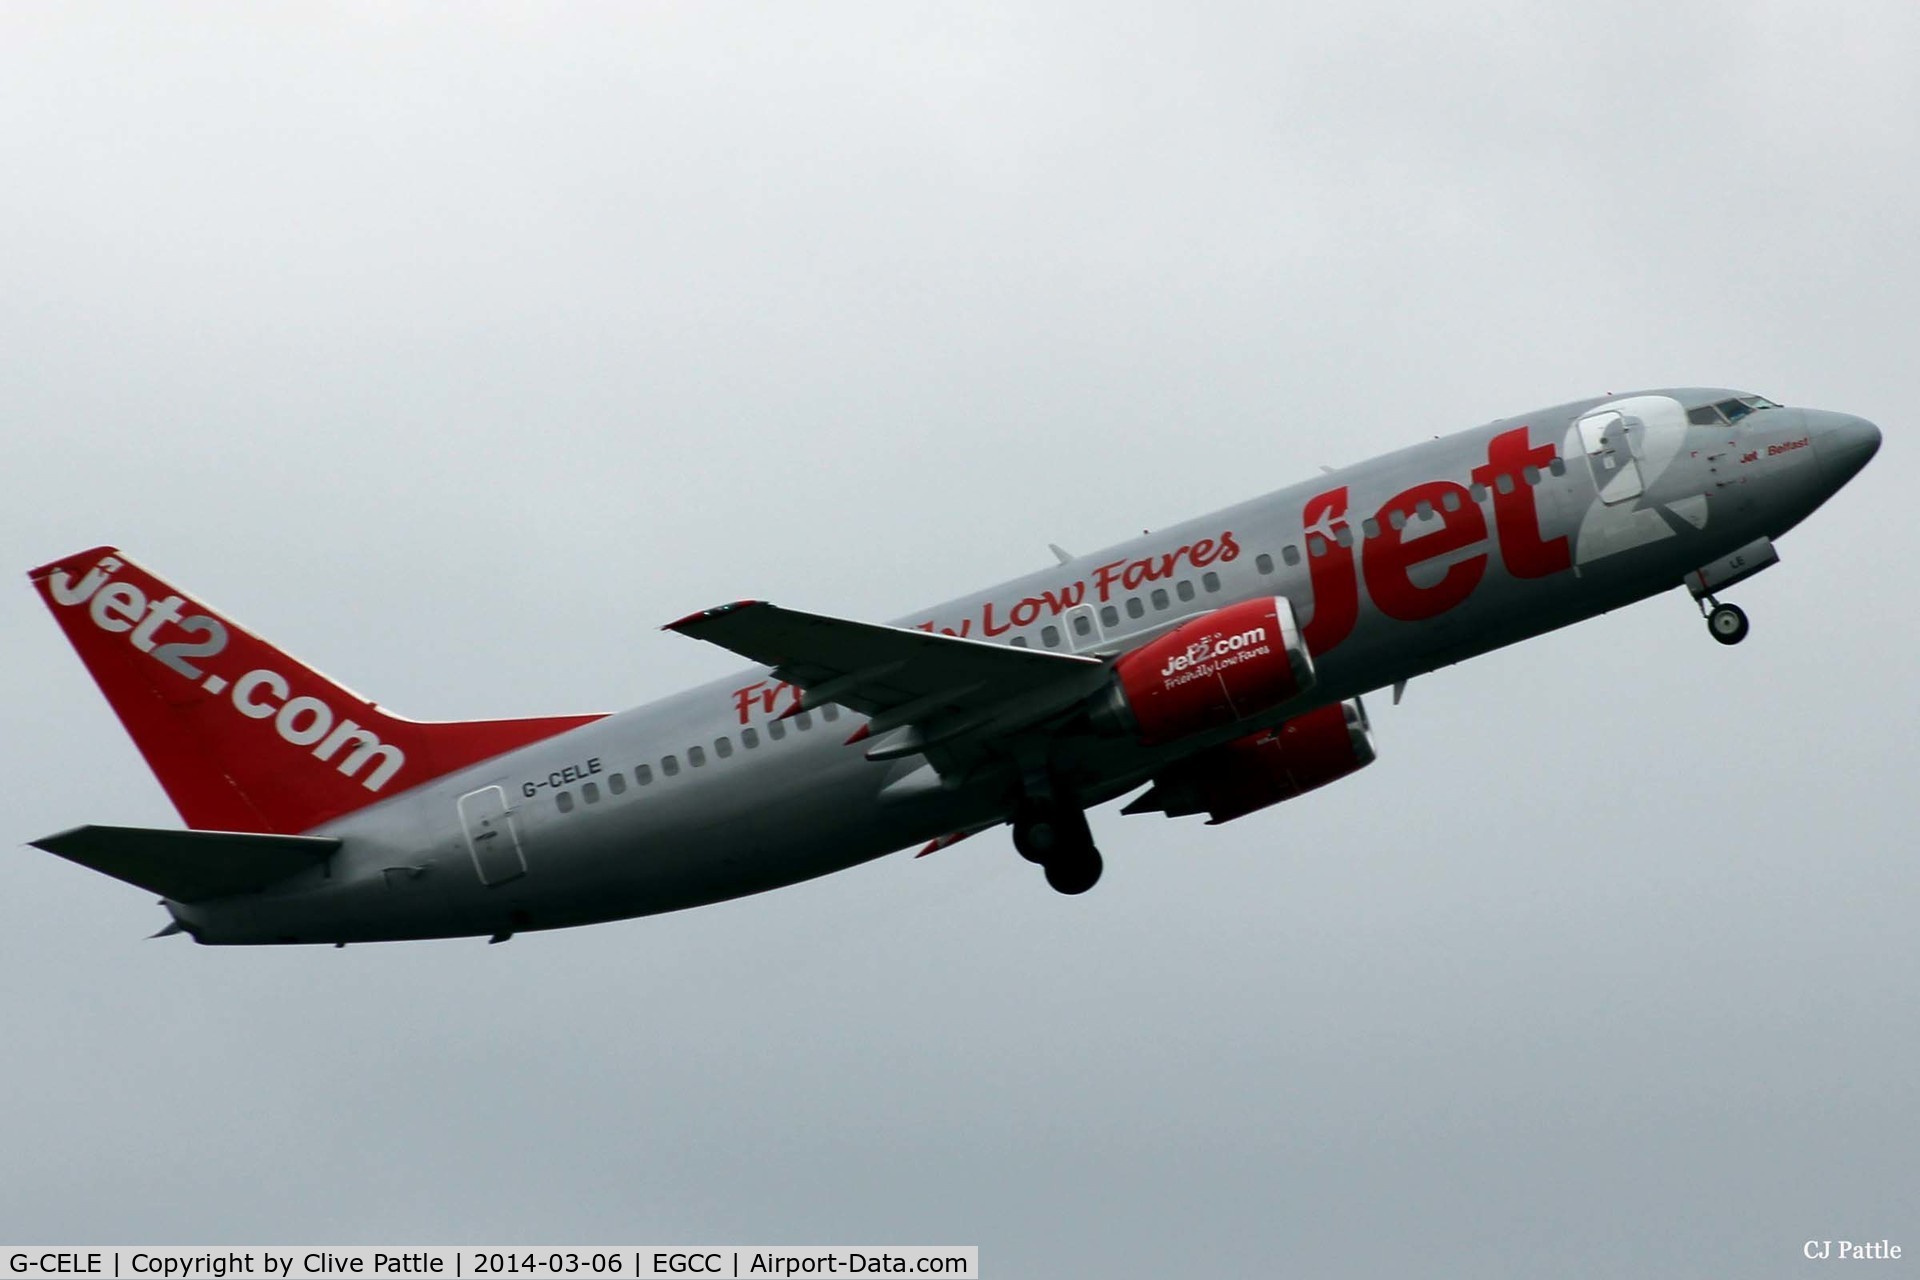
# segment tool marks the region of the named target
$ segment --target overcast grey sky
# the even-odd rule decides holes
[[[18,845],[80,821],[173,826],[174,814],[23,579],[0,595],[4,866],[0,866],[0,1241],[979,1243],[987,1275],[1798,1275],[1806,1238],[1920,1240],[1914,628],[1909,436],[1915,403],[1920,7],[1741,2],[1656,4],[277,6],[0,6],[0,566],[111,541],[321,668],[414,716],[616,709],[733,669],[727,655],[654,629],[691,609],[742,596],[883,619],[1047,563],[1049,540],[1084,550],[1435,434],[1591,393],[1676,383],[1726,384],[1876,419],[1888,433],[1879,461],[1782,547],[1784,564],[1732,593],[1755,620],[1746,645],[1722,649],[1678,593],[1416,682],[1400,708],[1374,699],[1381,763],[1333,788],[1222,828],[1096,813],[1108,878],[1084,900],[1058,899],[998,836],[691,913],[514,940],[254,951],[141,939],[165,920],[147,895]]]

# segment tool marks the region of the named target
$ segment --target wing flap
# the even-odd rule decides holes
[[[35,847],[176,901],[191,902],[260,890],[323,862],[342,842],[335,838],[85,825],[30,842]]]

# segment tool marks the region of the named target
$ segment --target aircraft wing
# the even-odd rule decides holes
[[[920,630],[844,620],[786,609],[760,601],[745,601],[701,611],[664,628],[712,643],[772,668],[774,676],[804,691],[795,712],[835,702],[872,718],[853,741],[914,726],[901,741],[870,749],[870,758],[881,759],[918,753],[937,743],[983,733],[1012,732],[1078,703],[1105,679],[1106,665],[1096,658],[1010,647]]]

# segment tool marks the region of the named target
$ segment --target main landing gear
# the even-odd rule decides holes
[[[1703,614],[1706,618],[1709,632],[1715,640],[1724,645],[1738,644],[1747,636],[1750,628],[1747,616],[1739,607],[1731,604],[1722,604],[1709,595],[1701,598],[1699,602]]]
[[[1023,800],[1013,818],[1013,839],[1016,849],[1025,858],[1042,866],[1049,885],[1059,893],[1073,896],[1087,892],[1099,881],[1104,866],[1095,844],[1083,810],[1072,804],[1050,798]]]

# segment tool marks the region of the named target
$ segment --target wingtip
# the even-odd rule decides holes
[[[759,600],[741,600],[698,611],[663,625],[660,629],[667,631],[683,632],[693,625],[705,620],[725,615],[746,608],[765,603]]]
[[[88,829],[83,825],[27,841],[27,845],[54,854],[64,856],[61,849],[75,837],[82,836]]]

